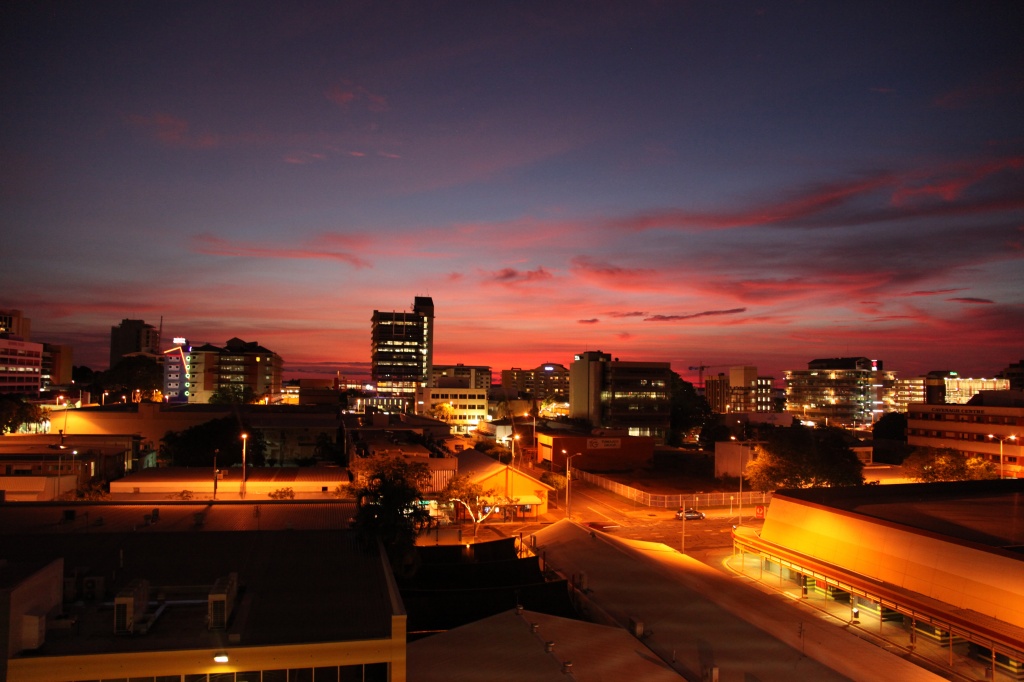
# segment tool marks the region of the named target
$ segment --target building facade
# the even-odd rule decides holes
[[[431,378],[433,361],[434,305],[431,297],[415,297],[412,312],[374,311],[371,321],[371,379],[380,395],[413,397],[417,388],[427,386]]]
[[[164,353],[164,397],[169,402],[207,403],[217,390],[231,388],[240,391],[251,390],[253,396],[266,402],[279,400],[282,390],[283,361],[280,356],[254,342],[246,342],[236,337],[231,339],[222,347],[207,344],[197,347],[184,345],[173,348]]]
[[[600,351],[587,351],[576,355],[570,369],[570,418],[587,419],[593,428],[624,430],[630,436],[650,436],[660,443],[664,443],[670,424],[670,410],[668,391],[671,374],[670,364],[666,362],[623,362]]]
[[[429,387],[450,387],[455,386],[488,390],[492,387],[492,372],[490,366],[468,366],[460,363],[453,365],[433,365],[431,370]]]
[[[1010,379],[983,379],[963,378],[953,371],[934,371],[924,376],[897,379],[894,385],[893,398],[893,412],[907,413],[909,405],[918,403],[937,404],[965,404],[982,391],[1001,391],[1010,389]]]
[[[514,389],[517,395],[527,394],[532,395],[535,400],[541,401],[550,396],[568,396],[570,389],[570,371],[562,365],[557,363],[545,363],[533,369],[529,370],[514,368],[501,371],[502,389]]]
[[[884,372],[882,361],[860,357],[817,359],[810,362],[807,370],[788,370],[784,372],[786,391],[786,410],[795,417],[842,427],[857,427],[870,425],[883,412],[890,411],[893,403],[896,377],[895,372]]]
[[[475,430],[478,424],[487,420],[488,410],[487,389],[458,387],[454,388],[435,387],[431,388],[420,387],[415,392],[416,415],[433,417],[447,422],[455,433],[468,433]]]
[[[41,391],[48,391],[51,387],[62,386],[69,386],[72,382],[73,352],[72,345],[52,344],[43,342],[41,380]]]
[[[1024,437],[1024,391],[1000,391],[982,394],[988,404],[946,405],[913,404],[908,407],[907,420],[908,445],[918,447],[952,448],[971,456],[980,456],[992,462],[1000,472],[1000,478],[1024,478],[1024,453],[1021,448]],[[1003,396],[1012,397],[1019,396],[1016,400],[999,400]]]
[[[31,319],[23,316],[23,311],[14,309],[0,309],[0,334],[6,334],[17,337],[21,340],[30,340],[31,336]]]
[[[38,396],[41,388],[43,345],[26,341],[0,337],[0,394],[13,394],[29,396]]]
[[[1024,359],[1019,362],[1012,363],[996,375],[998,378],[1007,379],[1010,383],[1009,390],[1015,390],[1024,391]]]
[[[110,367],[115,366],[124,356],[135,353],[144,353],[159,356],[161,352],[160,330],[146,323],[142,320],[123,319],[119,325],[111,327],[110,344]]]

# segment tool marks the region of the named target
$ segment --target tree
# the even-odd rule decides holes
[[[382,542],[396,571],[404,574],[413,563],[416,534],[431,521],[429,513],[423,505],[424,491],[431,478],[427,464],[410,462],[400,456],[379,455],[354,461],[351,468],[357,479],[355,494],[357,509],[354,526],[361,541],[369,547],[377,540]]]
[[[907,417],[905,413],[892,412],[884,414],[872,427],[873,438],[905,442],[907,441]]]
[[[707,402],[702,396],[698,395],[692,384],[683,380],[678,374],[672,372],[669,380],[668,393],[670,404],[670,428],[667,440],[668,444],[677,447],[684,442],[686,435],[704,426],[709,420],[711,416],[711,409]]]
[[[47,416],[47,412],[38,405],[28,402],[18,395],[0,395],[0,434],[4,434],[18,431],[23,424],[36,424],[42,422]]]
[[[754,447],[755,459],[748,466],[745,473],[754,488],[760,490],[770,490],[793,487],[849,486],[863,484],[862,465],[847,443],[845,432],[834,427],[812,428],[796,425],[788,427],[775,429],[768,433],[766,443]]]
[[[433,406],[430,411],[432,417],[440,421],[449,422],[455,417],[455,409],[451,403],[446,402],[444,403],[438,403]]]
[[[208,401],[209,404],[252,404],[257,402],[258,398],[250,386],[227,385],[217,388],[211,395]]]
[[[242,432],[249,434],[246,444],[246,454],[247,464],[262,466],[265,459],[266,442],[262,433],[258,431],[248,430],[233,417],[228,417],[211,420],[179,432],[169,431],[161,440],[161,456],[176,466],[207,467],[212,466],[216,456],[218,467],[229,467],[242,462]]]
[[[441,494],[441,498],[452,504],[463,508],[474,524],[474,537],[476,537],[479,525],[491,515],[497,507],[491,497],[494,493],[494,489],[484,489],[480,484],[471,482],[468,476],[463,475],[453,477]]]
[[[112,367],[107,371],[102,373],[97,381],[104,390],[112,393],[124,393],[131,396],[137,392],[140,399],[150,399],[154,393],[162,388],[163,380],[162,370],[157,361],[152,358],[144,356],[128,356],[122,358]],[[129,402],[134,398],[128,397]]]
[[[918,447],[903,463],[904,473],[910,478],[924,482],[980,480],[998,478],[998,471],[995,464],[981,456],[967,454],[953,448]]]
[[[554,488],[556,492],[556,502],[557,500],[557,494],[566,488],[567,484],[567,479],[565,475],[552,471],[548,471],[541,474],[540,481]]]

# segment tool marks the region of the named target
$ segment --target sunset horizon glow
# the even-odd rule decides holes
[[[0,274],[0,308],[16,308],[32,319],[32,340],[74,345],[74,364],[106,369],[111,328],[127,317],[163,327],[163,337],[219,345],[236,336],[282,355],[286,377],[368,377],[372,311],[409,310],[415,296],[432,296],[436,311],[434,363],[530,369],[551,361],[568,367],[576,353],[597,349],[623,360],[668,362],[688,382],[745,364],[776,378],[817,358],[868,356],[905,378],[941,369],[986,379],[1024,357],[1024,15],[1016,4],[934,3],[928,11],[880,2],[832,5],[728,3],[335,3],[312,0],[302,3],[17,3],[3,11],[4,125],[0,126],[5,254]]]

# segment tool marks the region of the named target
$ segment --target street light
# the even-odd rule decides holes
[[[742,522],[742,489],[743,475],[745,467],[745,459],[741,453],[740,459],[739,474],[739,487],[738,510],[738,519],[737,523],[739,526]],[[736,441],[735,436],[730,436],[730,439],[737,442],[737,444],[743,445],[749,458],[750,447],[749,441]]]
[[[1012,441],[1017,440],[1017,436],[1013,435],[1002,437],[992,434],[988,434],[986,438],[998,440],[1000,445],[999,450],[1000,459],[999,474],[1000,479],[1004,479],[1004,443],[1007,439]]]
[[[571,461],[574,457],[580,456],[583,453],[577,453],[566,457],[566,518],[571,519]]]
[[[243,441],[242,458],[242,462],[243,466],[241,486],[240,489],[241,497],[245,497],[245,487],[247,475],[246,456],[246,446],[249,435],[244,432],[240,435]]]
[[[507,506],[511,508],[513,522],[515,519],[517,506],[514,501],[515,461],[515,443],[521,438],[520,434],[515,434],[512,439],[511,446],[511,463],[510,463],[512,471],[508,488],[509,501]]]

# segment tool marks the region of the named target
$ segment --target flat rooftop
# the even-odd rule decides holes
[[[362,548],[351,531],[317,530],[238,532],[219,531],[191,532],[24,533],[4,535],[0,552],[14,571],[21,565],[39,565],[63,557],[66,601],[61,619],[68,627],[48,630],[45,644],[40,649],[20,653],[21,657],[172,650],[233,646],[270,645],[361,640],[390,637],[392,608],[386,572],[379,551]],[[137,578],[149,581],[148,611],[143,621],[158,613],[145,633],[114,635],[114,597]],[[207,625],[207,597],[213,584],[232,573],[237,573],[238,591],[234,612],[225,630],[210,630]]]
[[[941,483],[920,483],[854,487],[791,489],[776,491],[778,495],[906,527],[947,539],[1018,553],[1024,558],[1024,479],[994,480]]]

